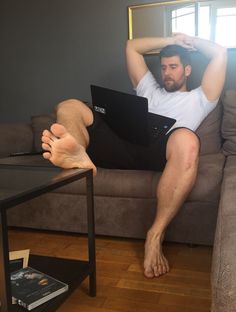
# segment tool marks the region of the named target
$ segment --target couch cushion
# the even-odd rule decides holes
[[[201,155],[217,153],[220,151],[222,143],[221,134],[221,130],[222,108],[222,104],[223,103],[219,102],[215,109],[208,115],[199,127],[196,132],[200,138],[201,142],[201,146],[200,153]]]
[[[31,119],[32,126],[34,138],[34,151],[37,152],[41,152],[42,150],[41,142],[41,138],[43,130],[48,129],[49,129],[51,125],[55,122],[56,118],[55,114],[48,114],[44,115],[32,116]]]
[[[234,90],[227,90],[223,99],[223,103],[224,111],[222,123],[222,136],[225,140],[223,144],[223,153],[226,155],[236,154],[236,91]]]
[[[16,124],[18,123],[3,123],[5,124],[0,124],[0,157],[3,157],[8,156],[12,153],[23,152],[31,152],[33,148],[33,135],[32,130],[30,125],[22,123]]]
[[[218,202],[220,196],[221,184],[223,178],[223,174],[225,161],[225,156],[221,153],[213,154],[201,156],[200,159],[198,172],[197,179],[195,185],[188,198],[189,201],[195,201]]]
[[[156,199],[156,187],[161,176],[161,172],[134,170],[128,170],[108,169],[98,168],[98,173],[94,180],[94,192],[95,196],[106,196],[124,198],[139,198],[143,199],[147,198],[152,199]],[[214,203],[218,202],[225,160],[225,156],[221,153],[216,154],[206,155],[200,157],[198,173],[196,183],[192,191],[189,195],[187,201],[214,202]],[[0,163],[9,164],[15,164],[45,166],[52,166],[49,161],[43,159],[43,158],[40,154],[35,156],[27,156],[11,157],[0,160]],[[86,186],[84,178],[83,180],[74,182],[54,191],[55,193],[74,194],[86,194]]]
[[[156,187],[162,173],[151,171],[106,169],[98,168],[98,173],[94,180],[94,192],[96,196],[104,196],[134,198],[156,198]],[[195,186],[189,196],[187,201],[214,202],[214,203],[219,201],[220,188],[225,158],[221,152],[217,154],[205,155],[200,157],[199,167],[197,180]],[[74,194],[86,194],[86,186],[84,181],[79,181],[70,184],[59,189],[55,190],[55,192]]]
[[[221,101],[219,102],[215,109],[209,114],[199,127],[196,132],[200,138],[201,142],[201,148],[200,153],[201,155],[217,153],[220,151],[222,143],[221,135],[220,133],[221,129],[222,107]],[[34,136],[34,149],[37,153],[42,151],[41,142],[41,137],[43,129],[49,129],[52,124],[57,120],[55,114],[48,114],[44,115],[32,116],[31,119]]]
[[[44,159],[42,155],[17,155],[13,157],[0,158],[0,164],[9,165],[13,165],[30,166],[49,167],[53,167],[53,163],[52,165],[51,162],[45,159]]]

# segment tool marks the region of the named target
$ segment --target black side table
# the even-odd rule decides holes
[[[31,255],[29,261],[29,265],[70,285],[68,291],[34,309],[35,312],[43,311],[48,312],[55,311],[58,307],[67,297],[85,278],[89,276],[89,293],[92,297],[96,295],[96,269],[95,246],[94,206],[93,197],[93,174],[92,169],[73,169],[63,170],[53,167],[49,167],[10,165],[0,165],[0,300],[1,304],[0,309],[1,312],[18,311],[27,311],[18,305],[12,305],[11,300],[11,291],[9,261],[8,231],[7,222],[7,215],[6,211],[12,207],[62,186],[86,177],[87,203],[88,239],[88,261],[73,260],[50,257],[38,256]]]

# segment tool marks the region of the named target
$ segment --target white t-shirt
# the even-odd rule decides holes
[[[176,122],[171,129],[178,127],[186,127],[194,131],[195,131],[208,114],[215,108],[218,100],[212,102],[207,99],[201,87],[185,92],[178,91],[172,92],[167,92],[163,87],[162,89],[153,76],[149,70],[140,81],[136,87],[136,91],[137,95],[145,97],[148,99],[148,108],[149,112],[169,117],[176,119]]]

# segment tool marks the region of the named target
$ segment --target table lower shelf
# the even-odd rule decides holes
[[[29,266],[49,275],[69,285],[69,290],[66,292],[33,309],[32,311],[37,312],[50,312],[55,311],[77,286],[88,276],[93,272],[93,268],[89,265],[88,261],[85,261],[66,259],[51,257],[39,256],[31,255],[29,261]],[[27,311],[26,309],[21,307],[18,305],[12,305],[11,312],[23,312]]]

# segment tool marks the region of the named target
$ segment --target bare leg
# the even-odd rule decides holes
[[[44,130],[42,137],[42,146],[45,151],[43,157],[50,160],[54,165],[67,169],[76,167],[80,168],[92,168],[95,176],[96,172],[96,168],[89,157],[86,152],[86,148],[89,142],[89,136],[86,128],[93,123],[93,115],[90,109],[82,102],[75,100],[68,100],[59,104],[57,108],[57,119],[58,123],[52,125],[50,130]]]
[[[167,226],[176,214],[194,185],[196,178],[198,165],[199,143],[198,138],[189,129],[178,129],[170,137],[167,144],[167,163],[160,180],[157,189],[157,212],[154,222],[147,235],[145,246],[144,271],[144,275],[149,278],[157,277],[166,273],[169,271],[169,265],[162,251],[162,242],[164,238],[164,233]]]

